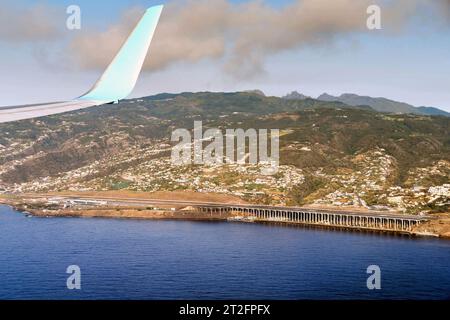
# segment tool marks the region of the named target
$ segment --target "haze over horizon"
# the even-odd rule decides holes
[[[196,1],[97,1],[93,3],[86,0],[76,1],[81,9],[82,29],[70,31],[66,28],[67,8],[73,1],[5,0],[0,15],[0,106],[65,100],[81,95],[96,81],[144,9],[163,2],[166,6],[147,60],[136,89],[130,97],[141,97],[163,92],[236,91],[259,89],[268,95],[283,96],[293,91],[316,97],[325,92],[337,96],[346,93],[375,97],[383,97],[417,106],[432,106],[450,112],[450,41],[450,2],[445,0],[439,0],[429,4],[424,0],[372,1],[361,0],[357,3],[347,0],[326,1],[322,0],[277,1],[269,0],[263,2],[230,0]],[[367,6],[374,3],[381,5],[383,30],[371,30],[366,29]]]

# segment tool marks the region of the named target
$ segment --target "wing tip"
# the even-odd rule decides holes
[[[146,10],[146,12],[153,12],[151,11],[161,12],[163,10],[164,6],[163,4],[159,5],[156,5],[151,7]]]

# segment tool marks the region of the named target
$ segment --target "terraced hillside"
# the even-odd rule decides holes
[[[147,191],[170,190],[189,190],[233,194],[248,201],[276,204],[308,204],[342,206],[360,206],[400,210],[415,213],[422,211],[448,211],[450,192],[450,117],[379,113],[369,107],[348,106],[339,102],[328,102],[311,99],[290,100],[248,93],[204,93],[164,94],[140,99],[126,100],[117,105],[109,105],[70,113],[0,125],[0,190],[12,192],[63,190],[98,190],[125,189]],[[192,128],[195,120],[202,120],[204,129],[209,127],[228,128],[276,128],[281,130],[280,147],[280,168],[274,176],[261,174],[262,165],[184,166],[172,166],[170,159],[171,145],[170,140],[171,132],[177,128]]]

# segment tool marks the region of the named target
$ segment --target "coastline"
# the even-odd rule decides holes
[[[208,221],[206,220],[226,221],[229,216],[213,216],[192,211],[186,211],[152,210],[132,208],[113,208],[91,209],[84,209],[74,210],[76,209],[64,210],[30,209],[31,208],[21,205],[15,205],[6,203],[0,201],[0,205],[2,204],[10,206],[17,211],[37,217],[45,217],[49,218],[66,217],[91,218],[133,219],[148,220],[159,220],[163,219],[178,220],[187,220]]]
[[[374,229],[367,229],[329,226],[321,224],[314,225],[310,225],[286,221],[282,222],[274,222],[258,219],[249,219],[236,213],[227,212],[215,213],[203,212],[189,206],[185,207],[171,207],[167,205],[161,205],[156,208],[149,206],[146,207],[133,205],[121,206],[111,206],[107,205],[99,206],[83,206],[67,207],[55,206],[41,200],[37,201],[33,198],[17,196],[11,197],[0,197],[0,204],[7,205],[20,212],[37,217],[68,217],[91,218],[131,219],[148,220],[181,220],[204,221],[228,221],[282,224],[288,226],[300,226],[352,231],[370,231],[384,233],[395,233],[400,234],[403,232],[392,232]],[[414,236],[436,237],[446,239],[450,239],[450,213],[436,215],[435,219],[427,221],[415,227],[411,232],[405,233]]]

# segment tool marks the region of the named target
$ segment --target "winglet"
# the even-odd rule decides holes
[[[114,102],[126,98],[133,90],[145,59],[163,8],[163,5],[148,8],[145,13],[104,73],[89,92],[77,99],[86,100],[93,100]]]

